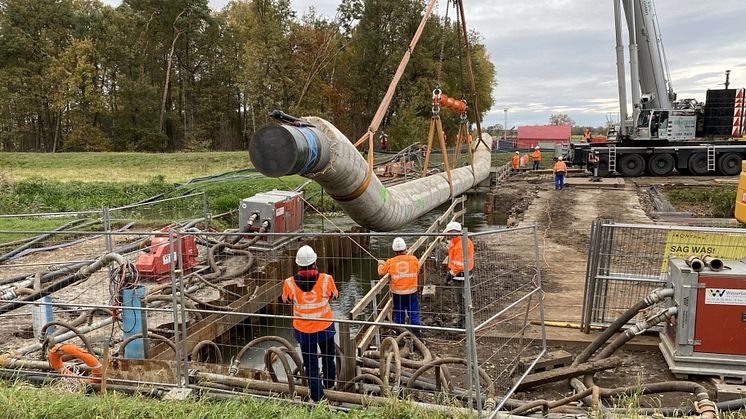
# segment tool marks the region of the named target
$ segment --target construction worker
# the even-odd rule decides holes
[[[458,320],[457,327],[464,328],[464,270],[463,245],[461,236],[451,238],[448,250],[448,256],[444,262],[447,263],[448,271],[446,277],[446,284],[449,285],[453,281],[456,287],[456,303],[458,310]],[[474,266],[474,246],[472,240],[467,238],[467,247],[468,269],[470,277]],[[446,233],[462,233],[462,227],[460,223],[454,221],[447,224]]]
[[[520,153],[519,151],[515,151],[514,155],[512,156],[511,161],[512,172],[518,172],[519,170],[518,171],[520,164]]]
[[[533,160],[533,170],[538,170],[541,162],[541,154],[540,147],[537,145],[534,150],[532,154]]]
[[[339,294],[332,276],[318,271],[316,263],[317,257],[315,252],[310,246],[304,245],[297,252],[295,261],[298,266],[298,272],[284,281],[282,295],[282,300],[287,303],[292,301],[293,307],[293,318],[294,337],[300,344],[305,373],[307,377],[312,400],[317,401],[321,400],[324,395],[323,389],[333,387],[336,379],[335,357],[336,353],[334,337],[335,333],[334,318],[329,302],[333,298],[338,298]],[[323,369],[323,384],[320,377],[318,354],[320,349]]]
[[[417,292],[418,288],[418,280],[419,260],[414,256],[406,253],[407,246],[403,238],[397,236],[392,243],[392,249],[395,253],[395,256],[385,261],[379,261],[378,272],[379,275],[389,274],[391,279],[390,286],[391,293],[393,294],[393,319],[396,324],[405,324],[405,315],[409,315],[410,324],[420,326],[419,311],[419,304]],[[419,328],[414,328],[413,334],[419,337],[421,334]]]
[[[563,160],[562,156],[559,156],[556,162],[553,167],[553,171],[555,178],[555,190],[562,190],[564,187],[564,179],[567,172],[567,166]]]
[[[598,177],[598,173],[600,161],[599,151],[594,151],[589,153],[588,160],[588,166],[592,173],[591,182],[599,182],[602,180]]]
[[[583,133],[582,143],[588,143],[592,142],[592,135],[589,129],[588,128],[584,128]]]

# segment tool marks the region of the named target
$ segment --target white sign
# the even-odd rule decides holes
[[[284,215],[285,211],[285,207],[281,207],[276,209],[276,216],[280,216]]]
[[[162,263],[165,265],[169,265],[171,262],[171,254],[167,254],[162,257]],[[176,252],[173,252],[173,258],[176,259]]]
[[[746,289],[732,289],[710,288],[706,288],[705,293],[705,304],[724,305],[746,305]]]

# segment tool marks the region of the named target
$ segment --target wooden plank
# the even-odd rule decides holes
[[[375,336],[375,334],[378,330],[378,326],[369,326],[362,335],[364,337],[360,338],[361,334],[360,331],[356,337],[356,341],[358,341],[358,350],[362,352],[368,347]],[[393,305],[393,299],[388,299],[386,303],[380,311],[378,315],[374,321],[377,323],[383,321],[387,315],[391,312]]]
[[[562,367],[568,366],[572,363],[573,355],[567,351],[561,350],[548,352],[534,365],[533,372],[538,372],[545,371]],[[536,356],[530,356],[528,357],[523,357],[519,358],[519,368],[525,371],[533,362]]]
[[[187,334],[187,351],[190,352],[197,343],[203,340],[214,340],[247,318],[248,314],[237,314],[233,313],[219,314],[215,313],[208,316],[188,327]],[[268,282],[260,286],[255,297],[252,300],[251,295],[246,295],[230,304],[229,307],[239,313],[256,313],[281,296],[283,281],[279,280]],[[153,359],[171,359],[170,352],[165,344],[157,343],[151,347],[151,355]],[[183,343],[179,342],[180,349]]]
[[[518,385],[518,390],[523,390],[545,384],[588,374],[617,367],[621,364],[621,359],[616,357],[612,357],[588,362],[575,366],[558,368],[551,370],[528,375],[523,382]],[[514,379],[514,385],[517,384],[520,377]]]

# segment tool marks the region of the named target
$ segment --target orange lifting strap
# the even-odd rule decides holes
[[[422,177],[426,177],[432,148],[433,139],[436,129],[439,141],[439,142],[443,157],[443,162],[449,185],[451,196],[453,196],[453,188],[446,144],[446,137],[442,126],[442,122],[439,115],[435,109],[433,109],[433,114],[431,118],[428,135],[428,140],[423,168]]]
[[[454,168],[457,166],[460,155],[461,144],[466,144],[466,149],[468,153],[469,163],[473,168],[474,163],[473,160],[473,152],[471,146],[472,137],[468,129],[468,120],[466,119],[464,114],[459,125],[459,129],[456,138],[455,152],[452,165]]]

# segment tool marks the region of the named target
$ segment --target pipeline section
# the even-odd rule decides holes
[[[249,145],[250,157],[255,167],[265,176],[278,177],[298,174],[317,182],[340,206],[357,223],[374,231],[391,231],[413,221],[451,199],[469,190],[488,176],[491,163],[491,152],[488,147],[475,141],[476,147],[473,154],[474,165],[451,170],[452,190],[446,173],[439,173],[387,188],[368,168],[368,163],[350,141],[335,127],[329,122],[317,117],[304,118],[305,124],[286,124],[265,126],[256,132]],[[482,134],[486,143],[492,143],[488,134]]]

